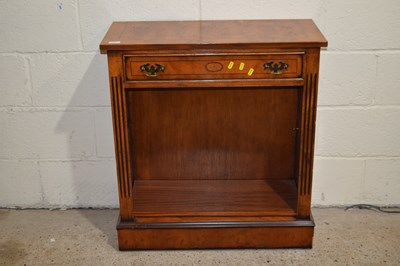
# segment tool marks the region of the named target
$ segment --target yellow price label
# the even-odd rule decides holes
[[[253,74],[254,70],[253,68],[250,68],[247,74],[249,75],[247,76],[251,76]]]

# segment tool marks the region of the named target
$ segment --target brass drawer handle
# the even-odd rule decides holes
[[[267,70],[267,69],[271,71],[269,72],[272,74],[282,74],[284,70],[286,70],[288,68],[288,64],[284,62],[280,61],[279,63],[275,63],[272,61],[264,64],[264,69]]]
[[[148,63],[140,66],[140,70],[143,72],[146,72],[146,76],[153,77],[154,77],[158,76],[160,72],[164,72],[165,68],[165,66],[161,64],[150,65],[150,63]]]

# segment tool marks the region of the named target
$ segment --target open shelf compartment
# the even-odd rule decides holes
[[[135,180],[133,199],[134,199],[134,215],[138,222],[189,221],[205,221],[210,220],[220,221],[239,220],[243,221],[266,220],[270,220],[274,217],[281,220],[286,220],[296,216],[297,192],[297,188],[294,180]]]

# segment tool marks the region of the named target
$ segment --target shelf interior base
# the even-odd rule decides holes
[[[193,220],[200,216],[204,220],[211,219],[222,220],[228,217],[242,217],[247,220],[249,216],[259,220],[267,220],[273,217],[281,217],[285,219],[296,216],[297,190],[295,182],[291,180],[136,180],[134,187],[134,215],[139,220],[145,221],[146,219],[156,221],[158,216],[161,222],[176,219]]]

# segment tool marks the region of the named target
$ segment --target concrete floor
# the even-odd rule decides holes
[[[118,210],[73,210],[63,211],[33,210],[0,210],[0,265],[7,265],[247,265],[380,265],[400,265],[400,214],[388,214],[367,210],[352,209],[347,211],[333,208],[331,209],[313,209],[314,217],[317,224],[314,241],[314,248],[310,250],[296,249],[254,250],[200,250],[178,251],[144,251],[122,252],[118,251],[115,227]]]

